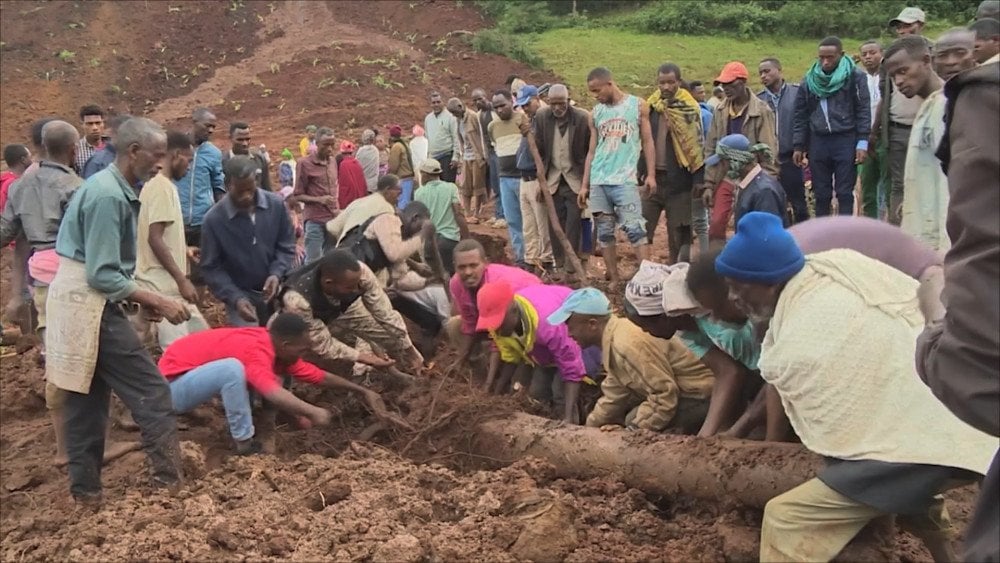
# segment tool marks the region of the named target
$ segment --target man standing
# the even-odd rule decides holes
[[[104,147],[97,151],[86,161],[81,174],[82,178],[87,179],[108,166],[115,161],[116,157],[115,143],[118,130],[123,123],[128,120],[131,116],[126,114],[114,115],[108,120],[107,125],[108,138],[104,142]]]
[[[916,379],[913,362],[916,338],[924,324],[916,295],[916,282],[904,273],[854,251],[839,249],[804,256],[789,233],[770,214],[750,213],[739,222],[736,234],[716,260],[716,270],[726,278],[737,305],[756,321],[768,324],[759,361],[761,375],[772,387],[770,401],[779,402],[804,446],[828,460],[819,476],[767,502],[762,523],[760,561],[831,560],[871,519],[887,514],[900,514],[927,544],[937,561],[952,555],[945,537],[946,515],[939,494],[954,482],[970,481],[986,467],[996,448],[996,440],[959,420]]]
[[[645,198],[642,204],[648,243],[652,245],[656,229],[661,215],[665,213],[666,217],[670,263],[689,260],[692,240],[693,195],[694,185],[702,185],[704,176],[704,145],[700,107],[694,97],[683,88],[680,68],[675,63],[665,63],[658,68],[657,79],[658,89],[647,99],[650,109],[650,119],[656,163],[656,191]],[[639,179],[644,180],[640,159]]]
[[[861,177],[862,201],[861,210],[863,215],[877,219],[881,218],[883,210],[889,204],[885,199],[885,184],[889,177],[887,146],[879,132],[881,124],[879,117],[883,89],[888,92],[891,81],[886,80],[882,71],[883,51],[880,43],[874,39],[866,42],[860,46],[860,56],[866,75],[871,112],[872,133],[869,138],[868,157],[859,167],[859,173]]]
[[[213,294],[226,305],[227,321],[231,326],[262,326],[268,319],[268,302],[276,295],[280,280],[289,270],[295,254],[295,235],[283,201],[279,195],[257,189],[255,179],[258,164],[247,156],[237,156],[229,160],[227,174],[228,193],[205,217],[201,258],[202,273]]]
[[[205,215],[215,202],[225,194],[224,175],[221,163],[222,153],[210,140],[216,128],[216,117],[208,108],[195,108],[192,114],[193,127],[191,136],[195,144],[194,155],[187,174],[174,182],[179,194],[184,221],[186,244],[191,247],[200,247],[202,226]],[[204,282],[200,275],[200,270],[196,261],[191,270],[191,278],[194,283],[203,287]]]
[[[96,105],[86,105],[81,108],[79,114],[84,135],[79,141],[73,168],[81,175],[88,159],[104,146],[105,111]]]
[[[828,37],[820,41],[817,60],[808,71],[796,97],[793,145],[793,162],[802,168],[808,163],[812,173],[813,191],[816,198],[816,216],[830,216],[832,196],[836,193],[839,215],[852,215],[854,211],[854,190],[857,174],[856,165],[863,163],[867,156],[871,119],[867,80],[862,72],[854,67],[852,60],[844,55],[842,43],[838,37]]]
[[[585,421],[587,426],[600,427],[616,425],[659,432],[672,426],[688,433],[695,433],[701,425],[708,399],[712,392],[714,378],[711,370],[698,360],[679,338],[663,339],[654,337],[626,319],[612,314],[609,299],[596,288],[582,288],[571,293],[556,311],[549,315],[548,322],[554,325],[565,323],[571,336],[582,348],[599,347],[606,376],[601,385],[601,397]],[[691,408],[685,409],[685,403],[691,404]]]
[[[30,152],[27,146],[19,144],[9,144],[4,147],[3,154],[4,161],[8,168],[0,174],[0,213],[5,208],[8,197],[10,185],[24,174],[26,169],[30,166],[32,162]]]
[[[713,155],[704,162],[706,166],[720,166],[725,169],[727,179],[736,183],[733,208],[734,221],[737,225],[742,217],[751,211],[761,211],[777,215],[787,227],[788,221],[785,194],[777,179],[762,169],[761,161],[766,163],[772,161],[771,148],[764,144],[751,145],[744,135],[734,134],[722,138],[716,147]]]
[[[543,177],[552,196],[556,214],[575,253],[581,254],[582,226],[581,208],[578,204],[578,195],[582,187],[590,141],[589,117],[587,111],[569,105],[569,92],[565,85],[555,84],[549,89],[549,105],[538,110],[535,116],[535,141],[545,170],[538,172]],[[553,253],[557,267],[570,270],[572,262],[566,257],[562,244],[553,244]],[[582,277],[586,272],[571,272]]]
[[[376,186],[379,175],[379,166],[380,154],[378,149],[375,145],[377,135],[375,131],[371,129],[366,129],[362,132],[361,139],[361,145],[356,154],[356,158],[361,165],[366,179],[368,193],[372,193],[376,190]]]
[[[551,269],[553,261],[553,253],[548,214],[538,177],[537,165],[531,152],[529,138],[532,134],[534,116],[542,106],[537,87],[526,84],[520,88],[520,96],[514,100],[514,105],[529,118],[522,121],[520,129],[522,135],[517,152],[517,166],[520,173],[519,199],[525,248],[525,262],[537,272],[544,272]]]
[[[399,178],[401,193],[397,207],[402,210],[413,198],[415,183],[415,169],[408,144],[402,137],[402,128],[396,124],[389,128],[389,141],[388,174],[392,174]]]
[[[588,204],[597,225],[598,240],[602,247],[608,278],[615,286],[622,280],[618,270],[615,231],[616,226],[624,231],[635,249],[639,260],[648,258],[649,251],[644,222],[641,212],[642,207],[636,167],[641,148],[645,158],[646,176],[642,192],[648,195],[656,190],[655,167],[655,155],[649,120],[649,106],[642,100],[619,89],[608,69],[601,67],[592,70],[587,77],[588,88],[598,101],[589,120],[591,136],[583,183],[578,199],[581,208]]]
[[[36,314],[36,331],[43,345],[42,354],[43,359],[47,318],[47,292],[58,268],[59,259],[55,249],[60,224],[70,200],[82,182],[73,169],[80,138],[76,129],[67,122],[57,120],[47,123],[43,129],[43,142],[46,148],[46,157],[37,169],[23,176],[14,186],[0,216],[0,248],[5,247],[13,241],[23,237],[29,248],[31,257],[14,269],[29,272],[34,291],[33,301]],[[45,392],[46,404],[54,427],[57,465],[65,464],[67,460],[63,408],[66,393],[49,383]]]
[[[976,33],[965,28],[958,27],[950,29],[940,36],[934,46],[933,51],[935,70],[940,77],[946,82],[952,77],[961,72],[976,67],[976,61],[974,57]]]
[[[522,112],[515,112],[512,99],[509,92],[502,89],[495,93],[492,100],[492,106],[498,118],[489,123],[487,132],[496,153],[500,186],[500,203],[503,207],[504,215],[516,264],[523,265],[525,258],[524,239],[522,229],[522,216],[520,206],[520,172],[517,167],[517,153],[522,136],[521,131],[521,124],[529,118]]]
[[[974,57],[979,64],[985,64],[1000,61],[1000,21],[991,18],[979,19],[968,28],[976,34],[974,45]]]
[[[132,118],[119,129],[117,162],[88,180],[71,199],[55,245],[60,267],[48,291],[48,312],[46,379],[58,388],[68,390],[64,410],[71,493],[78,502],[93,506],[101,503],[101,467],[110,394],[112,389],[130,411],[140,430],[155,484],[175,488],[181,480],[180,453],[169,388],[147,351],[141,345],[123,310],[123,303],[137,303],[145,315],[178,323],[189,320],[185,305],[139,286],[132,280],[136,257],[136,219],[139,205],[136,185],[150,180],[166,155],[166,135],[156,123],[144,118]]]
[[[508,284],[516,291],[528,286],[542,283],[538,277],[520,268],[489,263],[484,247],[474,239],[465,239],[456,246],[453,253],[456,272],[450,281],[450,291],[458,314],[445,323],[445,330],[453,347],[458,351],[457,365],[461,365],[468,361],[474,346],[480,339],[476,329],[479,317],[477,302],[477,294],[485,283],[501,281]]]
[[[496,224],[504,219],[503,207],[500,203],[500,186],[498,170],[497,155],[488,135],[489,125],[494,119],[498,119],[487,93],[481,88],[477,88],[472,91],[472,100],[477,110],[480,123],[480,128],[483,138],[482,142],[487,160],[487,180],[489,193],[494,201],[494,217],[485,223],[490,226],[501,228],[506,227],[506,223]]]
[[[429,98],[432,111],[427,114],[424,121],[424,126],[429,145],[428,150],[428,157],[437,160],[441,165],[443,171],[442,179],[449,182],[455,182],[457,171],[462,162],[462,142],[459,137],[458,123],[454,116],[445,110],[445,106],[440,93],[432,92]]]
[[[774,113],[777,125],[778,149],[777,153],[779,169],[778,177],[786,197],[792,208],[794,224],[806,221],[809,217],[805,194],[803,170],[792,161],[795,100],[799,89],[799,84],[788,84],[783,77],[781,62],[775,58],[765,58],[759,64],[758,68],[761,81],[765,88],[756,97],[767,103]]]
[[[188,334],[210,328],[197,306],[199,300],[197,291],[188,277],[188,248],[185,241],[180,199],[171,181],[183,177],[186,173],[193,155],[191,138],[183,133],[171,131],[167,135],[167,157],[160,172],[144,185],[139,195],[140,210],[138,214],[136,280],[141,286],[179,302],[185,301],[190,318],[186,323],[175,325],[165,320],[156,323],[156,336],[161,350],[165,350],[174,341]],[[141,327],[150,323],[145,319],[140,319]]]
[[[422,187],[417,192],[415,200],[424,204],[429,210],[431,223],[435,226],[437,250],[441,258],[445,272],[451,277],[455,270],[453,252],[459,241],[470,236],[468,225],[459,200],[456,185],[440,180],[442,170],[439,163],[432,159],[428,159],[421,165]],[[431,247],[432,241],[427,239],[424,255],[429,258],[435,254]]]
[[[947,172],[951,197],[948,210],[948,230],[954,243],[944,258],[943,280],[925,277],[918,292],[926,327],[917,341],[917,372],[933,392],[955,415],[976,428],[995,437],[1000,436],[1000,380],[997,376],[997,367],[1000,363],[1000,337],[996,329],[1000,322],[1000,303],[995,282],[1000,276],[1000,224],[996,219],[996,211],[1000,206],[1000,192],[996,189],[996,172],[1000,165],[1000,145],[995,129],[984,125],[1000,122],[1000,73],[997,63],[990,63],[947,82],[945,88],[947,128],[939,153],[943,167]],[[1000,522],[1000,455],[995,455],[981,488],[977,509],[965,534],[964,561],[1000,561],[1000,539],[996,533]]]
[[[885,63],[887,75],[901,95],[925,100],[915,115],[905,165],[905,189],[901,212],[901,229],[936,250],[944,252],[951,246],[945,227],[949,196],[948,182],[935,153],[944,135],[944,113],[946,101],[942,89],[945,83],[933,72],[931,54],[923,37],[900,37],[886,52]]]
[[[921,35],[923,29],[926,21],[926,15],[922,9],[915,7],[905,7],[896,18],[890,20],[889,26],[894,29],[898,37],[902,37],[910,35]]]
[[[763,144],[769,146],[772,154],[778,154],[778,142],[775,115],[769,105],[754,96],[747,85],[749,74],[744,64],[734,61],[725,65],[715,82],[722,85],[726,95],[725,101],[715,111],[706,142],[706,155],[711,156],[719,141],[725,136],[739,134],[745,136],[752,145]],[[733,205],[735,187],[727,178],[727,170],[722,167],[706,165],[702,197],[706,207],[711,209],[709,235],[712,240],[725,240]],[[765,170],[774,177],[779,176],[779,170],[774,161],[763,163]]]
[[[707,103],[713,110],[719,107],[725,100],[725,92],[721,85],[716,84],[713,89],[713,93],[712,97],[708,99]]]
[[[462,152],[462,163],[463,179],[461,187],[462,206],[467,214],[467,221],[474,224],[479,222],[480,211],[487,198],[486,178],[487,174],[487,157],[484,146],[484,137],[481,122],[477,112],[467,111],[463,103],[457,98],[450,98],[447,104],[447,108],[457,121],[457,130]]]
[[[314,261],[322,255],[325,244],[325,225],[338,214],[340,209],[338,201],[339,193],[336,161],[333,157],[336,141],[333,130],[327,127],[320,127],[316,133],[316,150],[308,156],[298,161],[293,196],[296,201],[304,204],[306,262]]]
[[[269,170],[269,160],[266,152],[259,151],[251,146],[251,136],[250,125],[244,122],[231,122],[229,130],[231,149],[223,155],[222,162],[223,170],[230,158],[239,155],[248,156],[258,163],[259,171],[257,178],[257,187],[266,191],[272,191]]]
[[[307,125],[304,130],[306,135],[299,140],[300,157],[305,157],[316,150],[316,142],[315,142],[317,127],[314,125]]]
[[[345,139],[340,145],[338,168],[338,205],[345,209],[351,203],[368,195],[367,186],[362,167],[354,156],[355,144]],[[325,233],[325,223],[323,227]]]

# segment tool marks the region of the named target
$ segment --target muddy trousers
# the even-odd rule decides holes
[[[835,491],[816,477],[769,501],[765,508],[762,523],[760,557],[762,563],[782,561],[797,561],[804,562],[832,560],[865,525],[875,518],[887,515],[883,511],[856,501]],[[937,497],[927,515],[917,518],[910,517],[910,521],[920,526],[945,531],[950,528],[950,522],[943,504],[943,497]]]
[[[112,389],[128,409],[140,429],[143,446],[148,456],[154,484],[170,486],[178,483],[182,476],[176,421],[173,411],[170,388],[125,315],[118,305],[110,303],[105,306],[101,320],[97,362],[89,393],[67,392],[65,400],[65,428],[71,493],[76,497],[95,496],[101,494],[101,474],[110,396]]]

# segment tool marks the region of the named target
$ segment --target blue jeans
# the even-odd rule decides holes
[[[808,157],[812,175],[812,185],[815,196],[815,213],[817,217],[827,216],[831,214],[831,203],[834,192],[838,201],[838,215],[853,215],[854,199],[854,188],[857,176],[857,169],[855,163],[855,151],[856,141],[855,134],[821,135],[812,135]]]
[[[508,227],[511,243],[515,256],[515,261],[519,263],[524,261],[524,246],[522,218],[520,204],[520,189],[521,179],[517,177],[500,177],[500,200]]]
[[[320,258],[323,253],[323,248],[326,234],[325,223],[314,221],[306,221],[304,226],[305,258],[305,263],[309,263]]]
[[[413,199],[413,191],[414,179],[411,178],[400,179],[401,193],[397,203],[397,207],[399,210],[403,210],[409,202],[410,203]]]
[[[221,396],[231,435],[236,441],[243,441],[253,437],[254,431],[249,394],[247,388],[244,366],[241,362],[233,358],[226,358],[202,365],[172,380],[169,385],[174,413],[180,414],[186,413],[207,402],[216,396]]]
[[[498,157],[494,154],[489,157],[489,187],[493,193],[495,206],[495,219],[505,219],[503,207],[501,203],[501,195]]]
[[[603,246],[614,243],[616,220],[618,226],[625,232],[630,243],[634,246],[642,245],[648,242],[638,187],[633,185],[593,185],[590,191],[589,209],[594,215],[594,219],[597,226],[597,234],[598,242]]]

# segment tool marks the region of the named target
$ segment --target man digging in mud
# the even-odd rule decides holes
[[[924,541],[936,561],[955,560],[948,538],[949,522],[939,492],[983,474],[997,446],[995,439],[957,419],[916,377],[914,365],[915,341],[924,324],[916,293],[917,282],[905,274],[855,251],[838,249],[805,256],[776,216],[752,211],[738,223],[736,234],[716,260],[716,270],[728,280],[731,296],[756,324],[767,325],[760,357],[761,376],[774,388],[773,399],[780,402],[804,446],[828,459],[819,476],[769,501],[763,514],[760,560],[831,560],[871,519],[887,514],[899,514],[901,523]]]
[[[528,393],[531,398],[552,406],[554,412],[562,411],[562,421],[572,424],[579,424],[578,402],[581,382],[587,377],[580,347],[570,336],[566,325],[551,325],[547,319],[563,302],[571,292],[570,288],[552,285],[534,285],[516,291],[505,281],[486,283],[477,294],[477,303],[480,314],[476,327],[478,331],[488,331],[497,348],[491,357],[485,389],[493,393],[506,393],[512,382],[530,381]]]
[[[45,338],[46,314],[46,299],[48,288],[58,268],[59,258],[55,250],[59,226],[65,209],[70,199],[83,182],[73,170],[74,156],[79,147],[79,136],[72,124],[54,119],[42,128],[43,143],[46,149],[46,158],[31,172],[18,181],[0,220],[0,247],[5,247],[14,239],[24,236],[33,251],[27,265],[35,288],[33,303],[37,314],[37,332],[44,345]],[[67,465],[64,409],[66,392],[47,382],[45,391],[46,405],[52,421],[55,436],[56,454],[53,463],[59,467]],[[113,443],[108,439],[109,444],[103,457],[104,464],[140,447],[135,441]],[[40,357],[45,360],[44,346]]]
[[[477,344],[484,340],[485,333],[477,332],[476,328],[479,318],[479,310],[477,306],[477,296],[479,291],[486,283],[503,281],[517,291],[531,285],[541,284],[541,280],[535,275],[520,268],[490,263],[483,245],[474,239],[467,239],[459,242],[453,253],[456,272],[452,277],[449,284],[451,295],[458,313],[445,323],[444,329],[452,346],[456,349],[458,354],[454,369],[466,368]]]
[[[650,335],[628,320],[612,314],[609,299],[596,288],[582,288],[571,293],[557,310],[547,318],[551,325],[566,324],[573,339],[583,348],[599,346],[606,375],[601,384],[601,397],[587,418],[586,425],[604,428],[609,425],[643,429],[659,432],[671,427],[690,433],[698,430],[702,423],[713,384],[712,372],[693,355],[679,339],[663,340]]]
[[[301,400],[283,387],[280,377],[289,375],[307,383],[343,389],[359,393],[377,418],[407,427],[406,423],[387,411],[379,395],[302,360],[302,355],[309,350],[309,326],[300,316],[283,312],[270,321],[270,327],[218,328],[185,336],[167,348],[159,363],[159,368],[169,382],[174,411],[179,414],[188,412],[217,396],[221,397],[237,455],[247,455],[260,452],[264,446],[254,439],[255,431],[251,413],[251,400],[247,387],[277,408],[296,416],[302,426],[326,426],[330,420],[330,412]]]
[[[157,321],[162,317],[176,324],[188,320],[189,313],[183,304],[137,286],[133,279],[136,259],[138,197],[137,186],[150,180],[167,154],[166,133],[154,121],[135,117],[120,127],[116,163],[87,180],[71,199],[54,247],[61,260],[47,296],[48,314],[46,380],[65,391],[65,426],[71,493],[77,502],[94,507],[101,503],[101,462],[105,449],[105,435],[110,394],[113,389],[139,424],[155,486],[179,487],[182,476],[176,422],[172,409],[169,388],[126,316],[124,308],[137,303],[142,313]]]

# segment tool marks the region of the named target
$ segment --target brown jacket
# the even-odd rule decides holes
[[[466,109],[464,118],[458,123],[461,129],[460,134],[463,140],[467,138],[471,140],[477,161],[478,160],[486,161],[486,155],[483,144],[484,140],[484,134],[478,112]],[[462,147],[461,152],[464,156],[464,147]]]
[[[742,127],[741,133],[748,138],[751,145],[762,143],[766,144],[772,149],[773,159],[770,163],[762,163],[762,167],[774,177],[778,178],[778,170],[777,159],[779,152],[775,115],[767,103],[762,101],[751,93],[747,114]],[[707,137],[705,147],[705,154],[706,158],[714,154],[718,141],[727,135],[730,120],[729,113],[730,103],[728,99],[719,106],[713,110],[713,118]],[[713,187],[717,186],[726,176],[724,168],[720,165],[705,167],[705,183]]]
[[[1000,119],[1000,63],[989,63],[957,75],[946,83],[945,94],[949,101],[946,113],[947,131],[938,154],[948,175],[950,197],[946,227],[953,245],[944,258],[944,287],[941,297],[947,312],[943,320],[934,322],[917,340],[916,362],[918,372],[937,397],[958,417],[972,426],[994,436],[1000,436],[1000,295],[997,285],[1000,274],[1000,193],[996,173],[1000,166],[1000,144],[995,125]],[[981,486],[979,505],[966,533],[964,561],[1000,561],[1000,508],[996,502],[1000,489],[1000,458],[997,454]]]

